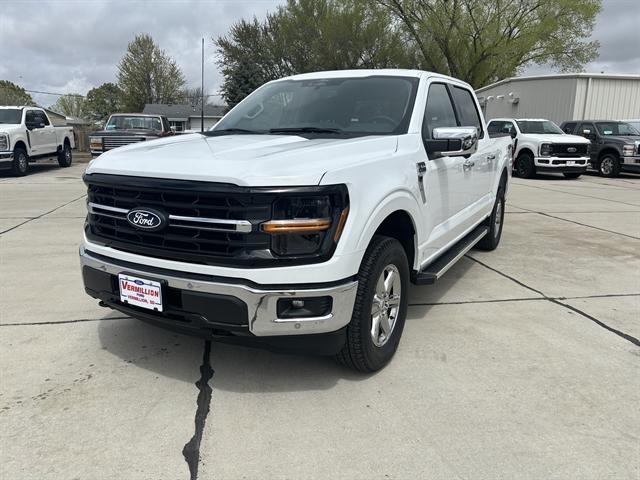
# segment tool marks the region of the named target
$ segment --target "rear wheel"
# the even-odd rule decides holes
[[[615,177],[619,175],[620,166],[619,165],[619,159],[615,155],[611,154],[605,154],[600,160],[598,166],[598,170],[601,175],[607,177]]]
[[[496,249],[500,242],[504,220],[505,202],[504,188],[502,186],[498,189],[496,201],[490,217],[486,220],[485,225],[489,227],[488,233],[476,244],[476,248],[488,251]]]
[[[397,349],[404,326],[407,309],[409,281],[409,268],[406,254],[401,244],[394,238],[376,235],[372,240],[364,256],[358,275],[358,289],[351,321],[347,328],[347,342],[337,357],[340,362],[349,367],[364,372],[373,372],[382,368],[391,360]]]
[[[568,179],[575,179],[580,177],[582,173],[574,172],[566,172],[562,174]]]
[[[515,171],[518,177],[525,178],[532,178],[535,176],[536,172],[533,156],[530,154],[525,152],[520,154],[516,159],[515,166]]]
[[[58,154],[58,162],[61,167],[70,167],[72,163],[72,153],[69,142],[65,142],[63,147]]]
[[[29,160],[26,151],[22,148],[19,147],[14,150],[14,158],[12,168],[12,173],[17,176],[24,176],[28,173],[29,167]]]

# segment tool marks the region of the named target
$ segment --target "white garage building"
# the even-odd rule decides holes
[[[588,74],[562,74],[522,77],[512,77],[478,89],[476,93],[487,119],[502,117],[525,118],[546,118],[558,123],[568,120],[599,119],[623,119],[640,118],[640,75]]]

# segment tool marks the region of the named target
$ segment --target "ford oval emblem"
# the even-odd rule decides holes
[[[569,147],[568,149],[567,147],[567,152],[570,153],[575,153],[577,150],[577,148],[573,147]]]
[[[157,231],[163,229],[168,223],[166,216],[160,212],[152,209],[142,208],[134,208],[127,213],[127,221],[136,228],[151,231]]]

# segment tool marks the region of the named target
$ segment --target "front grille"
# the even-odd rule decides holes
[[[147,140],[145,137],[135,136],[104,136],[103,139],[103,150],[108,150],[133,143]]]
[[[257,194],[249,189],[223,184],[100,175],[87,175],[89,213],[86,228],[87,237],[92,241],[121,250],[159,258],[205,264],[216,264],[251,265],[262,260],[273,259],[270,249],[271,235],[259,231],[258,224],[271,219],[271,208],[274,195]],[[135,207],[150,208],[160,211],[169,218],[169,226],[159,232],[150,232],[135,228],[126,220],[126,212]]]
[[[583,157],[587,155],[588,144],[564,144],[554,143],[552,145],[552,149],[551,156],[571,158],[576,157]],[[568,152],[569,149],[575,149],[575,151]]]

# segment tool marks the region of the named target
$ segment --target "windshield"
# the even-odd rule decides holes
[[[0,109],[0,124],[20,124],[22,115],[22,109]]]
[[[634,127],[627,123],[623,122],[596,122],[596,127],[599,133],[604,136],[613,135],[640,135],[640,134]]]
[[[153,117],[118,115],[112,115],[106,125],[105,130],[118,130],[135,129],[158,130],[162,130],[160,117]]]
[[[546,120],[518,120],[517,123],[519,128],[522,133],[529,134],[565,134],[554,122]]]
[[[411,115],[419,78],[391,76],[371,76],[371,77],[300,80],[284,80],[265,85],[257,90],[239,104],[211,130],[211,134],[235,133],[314,134],[345,135],[349,136],[399,134],[406,133]]]

